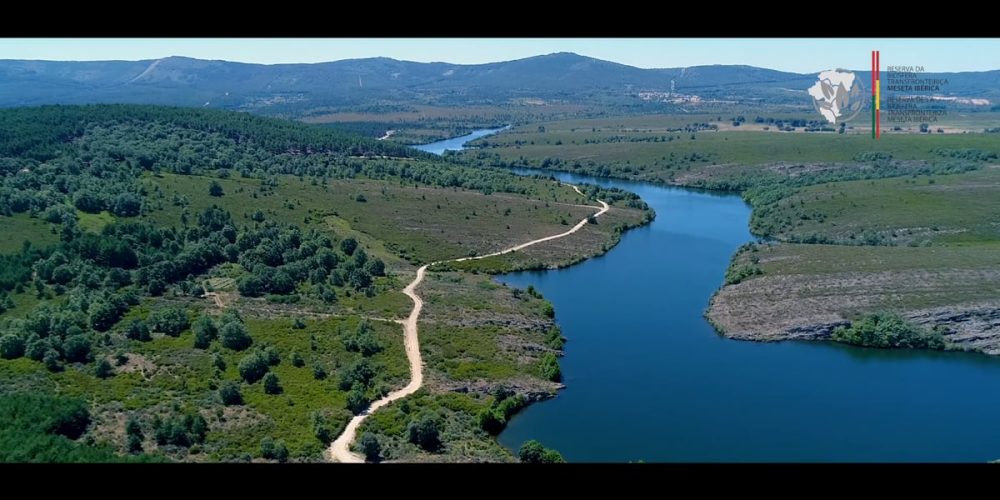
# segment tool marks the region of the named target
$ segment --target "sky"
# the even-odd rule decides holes
[[[409,61],[472,64],[509,60],[556,52],[569,52],[644,68],[680,67],[716,64],[741,64],[793,72],[808,73],[837,68],[863,70],[869,68],[871,50],[879,49],[883,69],[888,65],[922,66],[928,72],[980,71],[1000,69],[1000,38],[984,39],[708,39],[435,39],[431,38],[333,39],[185,39],[181,38],[153,39],[46,39],[0,39],[0,59],[87,60],[131,60],[156,59],[173,55],[264,64],[323,62],[344,59],[385,56]]]

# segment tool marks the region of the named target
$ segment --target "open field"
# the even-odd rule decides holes
[[[898,245],[917,245],[947,243],[971,243],[1000,240],[1000,168],[989,167],[961,174],[907,177],[877,180],[837,182],[805,187],[767,207],[767,217],[776,229],[775,236],[785,240],[800,241],[821,233],[827,240],[845,244],[876,243]]]
[[[594,210],[583,206],[588,201],[569,188],[547,181],[528,179],[520,180],[534,187],[537,194],[531,197],[506,193],[483,194],[466,190],[417,186],[402,186],[397,183],[362,179],[329,181],[324,187],[288,176],[282,178],[272,194],[259,194],[261,182],[253,179],[218,179],[227,193],[222,200],[208,196],[207,187],[211,179],[195,176],[164,175],[161,179],[150,178],[149,182],[158,186],[168,201],[174,195],[184,196],[190,201],[189,212],[195,213],[212,204],[224,203],[237,208],[236,217],[246,220],[257,210],[274,219],[320,229],[329,224],[338,226],[336,219],[382,243],[391,253],[410,257],[414,264],[491,252],[501,249],[510,241],[526,241],[559,232],[564,224],[581,219]],[[151,213],[152,219],[165,224],[180,224],[182,208],[163,203],[163,210]]]
[[[822,164],[854,164],[861,154],[881,153],[898,162],[919,161],[943,161],[948,159],[938,151],[973,149],[1000,155],[1000,143],[995,134],[886,134],[880,141],[873,141],[868,134],[806,133],[776,133],[733,131],[665,131],[674,127],[695,126],[697,121],[681,125],[676,117],[670,117],[670,124],[655,128],[635,118],[636,123],[627,125],[616,120],[593,121],[593,127],[577,126],[586,122],[561,122],[519,127],[474,142],[480,148],[463,151],[460,155],[478,165],[543,168],[636,180],[684,185],[696,184],[697,179],[707,177],[722,178],[771,173],[765,168],[780,165],[813,168]]]
[[[463,106],[459,107],[426,105],[405,106],[403,110],[380,112],[341,111],[328,113],[314,112],[303,118],[303,122],[315,124],[326,124],[332,127],[344,126],[357,127],[364,123],[382,124],[383,132],[390,129],[396,132],[386,140],[406,144],[423,144],[466,134],[477,128],[489,128],[505,124],[532,122],[583,115],[589,111],[591,107],[579,104],[550,103],[540,100],[516,101],[506,105]]]
[[[31,218],[26,212],[7,217],[0,215],[0,223],[3,229],[4,236],[0,241],[0,253],[12,253],[21,249],[24,242],[29,241],[38,246],[45,246],[57,242],[59,238],[57,233],[53,232],[54,226],[38,218]]]

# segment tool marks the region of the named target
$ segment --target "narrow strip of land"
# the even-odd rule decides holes
[[[334,461],[346,463],[363,463],[365,458],[350,451],[350,445],[354,440],[359,426],[367,417],[378,409],[394,401],[414,393],[423,385],[422,363],[418,335],[418,321],[423,305],[421,297],[416,293],[416,289],[423,280],[428,267],[445,262],[459,262],[482,259],[514,252],[533,245],[564,237],[576,232],[587,224],[589,216],[565,232],[531,241],[496,252],[479,256],[459,258],[429,263],[419,268],[413,281],[402,290],[415,303],[408,318],[401,322],[404,329],[404,344],[410,366],[411,380],[405,387],[392,392],[371,404],[368,409],[352,418],[342,433],[330,446],[330,456]],[[602,206],[592,217],[599,217],[610,209],[609,205],[601,200],[595,200]],[[578,193],[585,196],[576,185],[568,185]]]

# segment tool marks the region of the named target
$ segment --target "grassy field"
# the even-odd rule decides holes
[[[612,119],[559,122],[519,127],[476,141],[480,148],[467,150],[459,154],[476,164],[544,168],[645,181],[691,185],[691,179],[733,171],[740,174],[760,172],[760,166],[783,164],[853,163],[859,154],[884,153],[899,161],[943,160],[935,150],[956,150],[973,149],[1000,154],[1000,143],[994,134],[887,134],[875,142],[865,133],[799,133],[723,130],[719,131],[667,131],[672,128],[699,123],[672,116],[659,123],[650,118]]]
[[[27,212],[10,216],[0,216],[0,227],[4,236],[0,241],[0,253],[11,253],[20,250],[25,241],[29,241],[38,246],[45,246],[57,242],[59,238],[58,233],[53,231],[53,226],[39,218],[32,218]]]
[[[435,267],[435,269],[452,269],[480,273],[496,274],[521,269],[534,269],[555,268],[568,266],[590,257],[603,254],[612,248],[619,240],[622,233],[628,229],[647,223],[653,213],[630,209],[612,208],[609,212],[597,219],[595,224],[589,224],[579,231],[569,236],[526,248],[520,251],[492,257],[455,263],[446,263]]]
[[[358,112],[344,111],[328,113],[314,113],[302,119],[305,123],[326,124],[334,127],[341,123],[360,123],[371,122],[383,124],[385,130],[395,130],[389,140],[405,144],[423,144],[465,134],[475,129],[488,128],[503,124],[531,122],[582,115],[591,111],[590,107],[582,105],[532,101],[528,102],[514,102],[504,105],[465,106],[458,107],[450,106],[419,105],[407,106],[407,109],[387,112]]]
[[[800,241],[816,234],[845,244],[879,243],[897,245],[922,245],[946,243],[967,244],[1000,240],[1000,225],[997,220],[1000,209],[1000,168],[990,167],[976,171],[953,175],[919,176],[878,180],[837,182],[806,187],[768,207],[767,217],[780,228],[775,235],[780,238]]]
[[[261,194],[261,181],[250,179],[219,179],[226,193],[221,199],[209,196],[208,188],[211,178],[163,174],[162,178],[150,177],[148,183],[164,193],[162,209],[152,212],[151,217],[161,224],[180,225],[184,207],[172,205],[170,201],[176,195],[188,199],[188,212],[194,214],[215,203],[235,207],[234,217],[248,221],[255,210],[262,210],[265,217],[319,229],[348,227],[381,242],[387,252],[380,257],[391,259],[390,254],[410,258],[414,264],[491,252],[508,246],[508,242],[525,241],[560,232],[564,221],[575,223],[593,210],[579,205],[588,201],[569,188],[546,181],[527,179],[514,179],[530,186],[534,194],[530,197],[505,193],[483,194],[465,190],[416,186],[373,180],[332,180],[325,186],[288,176],[282,178],[272,194]],[[360,195],[365,201],[357,201]]]

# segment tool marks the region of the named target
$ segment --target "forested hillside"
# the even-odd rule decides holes
[[[88,412],[72,435],[55,431],[47,423],[3,436],[7,460],[118,460],[130,454],[139,459],[212,460],[316,460],[353,414],[363,411],[369,402],[406,383],[409,375],[397,319],[407,316],[411,303],[400,291],[414,264],[490,251],[536,235],[552,234],[587,215],[586,197],[546,179],[523,178],[505,172],[469,168],[404,147],[343,134],[325,128],[230,112],[126,105],[40,107],[0,111],[0,350],[0,392],[11,397],[0,402],[0,428],[20,427],[24,415],[79,407]],[[495,355],[470,362],[447,383],[477,386],[481,392],[464,395],[473,411],[488,403],[493,385],[515,377],[523,387],[552,387],[539,366],[554,366],[553,348],[506,355],[492,326]],[[611,225],[595,227],[585,248],[520,265],[567,262],[607,248],[624,228],[642,219],[642,201],[621,192],[599,193],[622,206],[607,218]],[[536,328],[508,331],[540,346],[554,325],[535,295],[515,300],[510,311],[532,317]],[[510,459],[487,434],[458,421],[456,431],[488,445],[490,459]],[[468,326],[445,342],[465,343],[485,333]],[[483,303],[510,300],[510,291],[493,286]],[[507,355],[511,361],[501,376],[477,366],[492,366]],[[448,439],[435,453],[448,453]]]

